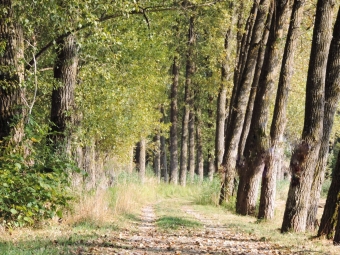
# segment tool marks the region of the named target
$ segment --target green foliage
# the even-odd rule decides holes
[[[220,182],[219,178],[214,178],[212,182],[207,179],[204,180],[203,183],[197,183],[193,185],[200,187],[200,190],[195,197],[195,203],[201,205],[211,205],[218,206],[220,189]]]
[[[68,206],[68,202],[72,199],[68,187],[68,173],[76,169],[68,158],[64,155],[53,154],[46,144],[45,138],[47,134],[32,119],[26,127],[26,138],[19,146],[13,147],[9,146],[1,153],[0,168],[0,223],[9,228],[25,226],[26,225],[35,226],[43,220],[55,216],[62,217],[63,209]]]
[[[159,218],[156,222],[157,226],[166,230],[170,229],[171,230],[176,230],[180,228],[200,228],[203,226],[200,222],[179,217],[164,216],[164,217]]]

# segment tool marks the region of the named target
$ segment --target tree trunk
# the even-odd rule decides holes
[[[179,69],[178,58],[174,57],[172,69],[173,80],[171,90],[171,106],[170,119],[171,123],[170,132],[170,182],[174,184],[178,184],[178,146],[177,131],[178,115],[177,96],[178,92],[179,74]]]
[[[195,174],[195,115],[193,112],[193,110],[191,110],[189,116],[189,182],[192,183],[193,183]]]
[[[234,188],[235,169],[236,165],[237,153],[238,146],[242,130],[250,90],[257,59],[259,48],[261,42],[269,7],[270,0],[261,0],[259,7],[259,11],[254,25],[254,29],[250,45],[249,52],[245,67],[235,98],[235,104],[231,105],[231,109],[237,109],[237,111],[232,111],[230,119],[230,125],[228,125],[228,131],[225,143],[225,150],[222,164],[223,170],[222,170],[225,175],[225,179],[221,189],[220,204],[224,201],[228,201],[230,196],[231,196]]]
[[[242,37],[242,39],[239,52],[240,52],[237,58],[236,69],[235,67],[234,76],[234,85],[230,102],[230,106],[234,106],[236,94],[239,86],[240,80],[243,74],[248,55],[249,50],[251,42],[253,31],[254,26],[257,15],[258,9],[258,2],[254,1],[250,14],[246,23],[245,32]],[[227,122],[229,127],[231,115],[233,110],[231,107],[229,107],[228,122]]]
[[[290,166],[292,171],[292,177],[287,199],[281,232],[286,232],[291,230],[297,232],[301,232],[305,231],[308,205],[313,177],[314,171],[320,148],[320,144],[322,139],[323,125],[324,101],[324,96],[327,60],[332,33],[332,16],[334,4],[332,0],[319,0],[317,4],[315,24],[313,34],[312,46],[306,88],[305,120],[302,134],[301,141],[296,147],[291,158]]]
[[[154,169],[155,175],[157,179],[158,182],[160,182],[161,176],[161,150],[160,135],[161,134],[157,133],[154,138],[155,147],[154,152]]]
[[[52,140],[55,146],[60,145],[64,145],[70,137],[70,133],[65,132],[70,132],[74,107],[74,92],[76,83],[78,60],[77,53],[76,40],[74,35],[69,35],[64,40],[59,43],[59,47],[57,51],[57,55],[54,68],[54,78],[61,84],[52,90],[51,121],[51,129],[52,133],[49,138]]]
[[[327,65],[327,70],[325,96],[326,100],[325,107],[325,118],[324,122],[325,128],[329,125],[331,125],[335,109],[336,111],[336,106],[339,100],[339,92],[338,87],[340,83],[340,35],[338,32],[340,28],[340,10],[338,13],[333,32],[333,37],[330,48],[329,57]],[[324,235],[329,239],[333,237],[335,228],[338,210],[338,206],[340,202],[339,198],[340,186],[340,163],[339,154],[336,166],[333,173],[331,185],[329,189],[327,198],[323,214],[321,220],[318,232],[318,236],[322,236]]]
[[[166,143],[166,139],[163,134],[163,130],[161,133],[160,140],[160,162],[161,174],[161,178],[163,178],[164,182],[167,183],[169,182],[168,174],[167,157]],[[164,123],[165,123],[165,117],[164,108],[162,104],[161,109],[162,117],[161,122]]]
[[[332,177],[332,181],[328,193],[326,202],[317,235],[319,237],[324,236],[328,239],[332,239],[334,236],[335,228],[338,223],[338,219],[340,200],[339,193],[340,195],[340,153],[338,153],[337,162]]]
[[[269,148],[269,138],[266,133],[267,129],[271,99],[273,94],[274,84],[278,73],[279,65],[278,57],[279,53],[279,44],[284,22],[286,17],[286,12],[288,4],[288,0],[282,0],[277,2],[273,8],[275,14],[275,18],[272,22],[269,15],[268,22],[270,27],[269,36],[264,33],[264,37],[268,37],[268,42],[266,48],[265,57],[266,61],[262,68],[258,83],[259,85],[255,98],[256,109],[254,109],[251,121],[249,134],[246,143],[246,148],[244,152],[245,164],[240,170],[240,183],[242,178],[246,179],[241,183],[245,183],[244,188],[240,185],[239,188],[244,189],[237,193],[241,195],[239,204],[239,196],[237,199],[237,212],[243,215],[253,213],[255,212],[257,193],[252,191],[252,185],[256,185],[257,183],[251,180],[257,179],[256,176],[263,172],[264,185],[266,185],[266,177],[268,177],[268,166],[266,166]],[[260,211],[259,217],[263,218],[263,211]],[[265,203],[266,199],[262,197],[262,203]],[[262,61],[258,60],[258,64]]]
[[[230,67],[231,65],[231,49],[230,42],[232,38],[233,25],[234,21],[233,15],[231,15],[231,23],[225,35],[224,43],[224,47],[225,55],[222,59],[221,74],[221,82],[218,95],[217,102],[216,124],[215,143],[215,166],[217,170],[219,169],[223,159],[225,139],[225,129],[227,109],[226,110],[227,104],[227,89],[231,84],[230,77],[232,72]],[[232,2],[230,8],[234,9]]]
[[[203,182],[204,174],[204,164],[203,149],[202,138],[201,123],[202,125],[200,118],[200,110],[198,110],[196,118],[197,122],[196,128],[197,142],[197,171],[199,179],[199,182]]]
[[[1,0],[0,5],[2,13],[0,17],[0,41],[5,44],[0,57],[0,135],[0,142],[6,137],[12,136],[10,140],[16,143],[20,142],[23,137],[23,118],[24,112],[22,99],[24,95],[24,91],[19,87],[24,80],[24,43],[23,32],[20,26],[16,24],[11,0]],[[20,119],[16,119],[17,116]]]
[[[140,146],[139,161],[139,176],[142,184],[145,180],[146,168],[146,139],[144,138],[142,138],[140,142]]]
[[[190,21],[188,35],[188,48],[186,64],[186,77],[185,86],[184,111],[182,125],[181,153],[180,166],[180,184],[185,187],[186,183],[187,169],[188,159],[188,139],[189,115],[192,108],[192,77],[195,71],[195,66],[193,58],[194,58],[193,49],[195,42],[196,38],[194,31],[194,18],[190,16]]]
[[[162,176],[165,183],[168,183],[169,181],[168,171],[167,160],[166,142],[166,140],[164,136],[161,136],[160,140],[161,142],[161,176]]]
[[[273,118],[270,135],[271,143],[271,149],[269,150],[268,159],[264,176],[263,174],[262,182],[260,204],[258,218],[271,219],[274,217],[274,209],[276,185],[276,180],[278,165],[278,161],[283,157],[281,145],[286,123],[286,108],[290,86],[290,82],[293,71],[294,63],[294,55],[298,37],[299,35],[301,21],[303,12],[304,0],[295,0],[293,6],[287,38],[285,46],[280,75]]]
[[[327,163],[329,147],[329,139],[331,134],[335,112],[338,105],[340,93],[339,89],[340,81],[340,18],[338,13],[337,19],[333,31],[333,38],[332,38],[327,66],[325,89],[324,121],[323,122],[323,134],[320,151],[315,171],[311,190],[310,203],[307,215],[307,222],[306,227],[310,230],[315,230],[316,217],[320,195]]]
[[[334,237],[333,242],[334,245],[339,246],[340,244],[340,223],[339,225],[340,219],[340,213],[338,213],[337,217],[337,221],[335,233]]]

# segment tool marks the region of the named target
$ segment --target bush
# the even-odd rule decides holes
[[[44,219],[51,218],[56,215],[61,217],[63,208],[67,207],[69,202],[72,198],[68,188],[69,186],[68,173],[75,168],[70,160],[64,155],[55,153],[46,144],[46,133],[40,131],[40,138],[38,133],[28,132],[25,129],[26,139],[19,144],[11,147],[10,143],[0,151],[0,223],[9,228],[25,226],[27,225],[34,226],[39,223]],[[40,130],[35,127],[35,130]]]

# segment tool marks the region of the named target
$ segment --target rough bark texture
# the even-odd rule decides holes
[[[75,35],[70,35],[60,42],[54,68],[54,78],[59,82],[58,87],[54,88],[52,92],[51,119],[52,126],[51,127],[52,134],[50,137],[53,141],[55,145],[67,142],[65,139],[69,138],[70,134],[65,133],[70,130],[70,124],[72,124],[72,118],[74,107],[74,92],[76,84],[78,61]]]
[[[234,85],[230,102],[230,107],[234,104],[237,91],[240,81],[241,78],[244,71],[245,65],[247,59],[250,46],[253,32],[254,25],[256,18],[258,10],[258,2],[254,1],[251,11],[246,23],[245,30],[246,32],[243,34],[239,52],[238,57],[237,64],[234,73]],[[229,114],[227,115],[231,116],[232,110],[234,109],[230,108],[229,109]],[[228,121],[228,126],[230,122],[231,121]]]
[[[266,167],[266,171],[263,176],[262,181],[260,204],[258,218],[271,219],[274,217],[274,209],[276,185],[276,174],[278,167],[278,163],[283,155],[281,146],[283,134],[286,126],[286,109],[291,78],[294,66],[294,55],[298,37],[299,35],[300,27],[303,11],[304,1],[295,0],[293,6],[287,38],[285,46],[281,69],[274,111],[273,119],[271,127],[270,136],[271,147],[268,154],[268,159]]]
[[[167,183],[169,182],[168,170],[167,161],[167,154],[166,143],[166,139],[163,134],[163,132],[161,132],[160,141],[160,162],[161,174],[161,178],[163,178],[164,182]],[[161,122],[164,123],[165,121],[165,117],[164,108],[162,105],[161,109],[162,117]]]
[[[161,176],[162,176],[165,183],[168,183],[169,181],[168,169],[167,162],[167,155],[166,144],[166,140],[164,136],[161,136],[160,140],[161,142]]]
[[[160,182],[161,176],[161,150],[160,145],[161,147],[160,139],[160,135],[159,133],[155,135],[154,140],[154,147],[155,145],[154,154],[154,165],[153,163],[154,168],[154,172],[158,182]]]
[[[192,108],[192,77],[195,71],[195,64],[193,58],[194,58],[193,49],[196,39],[194,31],[194,18],[190,16],[190,21],[188,35],[188,48],[186,64],[186,74],[184,102],[185,102],[184,109],[182,124],[182,133],[181,146],[180,169],[180,184],[184,187],[186,184],[187,169],[188,159],[188,139],[189,115]]]
[[[202,138],[201,123],[200,118],[199,120],[200,113],[199,109],[196,118],[197,125],[196,126],[197,144],[197,171],[200,183],[201,181],[202,183],[204,176],[204,164],[203,149]]]
[[[340,75],[340,33],[337,31],[340,31],[340,11],[338,11],[337,19],[334,27],[333,34],[333,38],[331,43],[329,57],[327,65],[327,71],[325,95],[326,100],[325,107],[325,116],[324,123],[325,127],[332,124],[333,122],[334,111],[336,110],[336,106],[339,100],[339,95]],[[340,191],[340,160],[338,155],[337,164],[332,177],[332,182],[328,194],[327,199],[324,210],[321,220],[318,232],[318,236],[323,236],[324,234],[327,238],[331,238],[333,235],[336,222],[336,216],[338,209],[339,199],[338,195]],[[326,132],[331,130],[324,129],[324,137]],[[312,210],[316,210],[312,207],[309,208]],[[320,160],[321,152],[318,160]],[[314,206],[311,201],[311,206]],[[308,215],[312,214],[309,211]],[[327,143],[328,145],[328,138]]]
[[[305,118],[301,141],[296,147],[291,158],[290,166],[292,171],[292,177],[287,199],[281,231],[286,232],[291,230],[297,232],[305,231],[307,214],[308,204],[314,171],[320,148],[323,130],[324,94],[327,62],[332,34],[332,21],[334,1],[330,0],[319,0],[317,4],[316,15],[309,66],[306,89]]]
[[[258,175],[263,171],[264,163],[265,149],[263,145],[263,139],[265,138],[270,99],[271,91],[273,84],[271,74],[275,69],[277,57],[274,53],[275,45],[274,44],[278,38],[276,36],[276,23],[272,19],[274,9],[274,5],[270,9],[266,24],[267,29],[263,33],[263,37],[257,63],[257,68],[254,76],[253,83],[254,87],[258,86],[256,93],[254,102],[248,101],[248,105],[253,104],[257,106],[253,111],[252,117],[250,123],[250,127],[247,127],[245,121],[244,124],[243,131],[249,130],[249,134],[247,136],[245,148],[242,160],[242,164],[239,164],[239,172],[240,180],[238,188],[237,196],[236,211],[242,215],[253,214],[255,213],[257,194],[253,191],[258,189],[258,187],[254,187],[259,184]],[[263,60],[266,59],[266,62],[263,66]],[[279,15],[277,21],[279,21],[280,14],[278,10]]]
[[[23,56],[24,48],[23,33],[21,27],[15,23],[15,19],[12,8],[12,0],[1,0],[0,5],[2,13],[0,19],[0,41],[6,45],[0,55],[0,141],[11,135],[12,140],[16,143],[22,139],[23,135],[22,123],[23,113],[22,98],[24,93],[20,86],[24,79],[24,68],[23,64],[24,54]],[[14,119],[18,117],[20,119]]]
[[[142,138],[140,142],[140,146],[139,161],[139,176],[142,184],[145,180],[146,168],[146,139],[144,138]]]
[[[340,223],[339,225],[340,219],[340,213],[338,213],[337,222],[336,229],[334,237],[333,242],[334,245],[339,246],[340,244]]]
[[[306,227],[310,230],[314,230],[316,226],[316,217],[320,195],[328,158],[329,144],[329,140],[333,125],[334,116],[338,105],[340,93],[339,89],[340,83],[340,18],[338,13],[337,19],[333,31],[333,38],[332,38],[327,66],[327,71],[325,87],[325,100],[324,111],[323,134],[320,151],[314,175],[311,191]]]
[[[195,174],[195,132],[195,115],[193,112],[193,110],[191,110],[189,116],[189,168],[188,166],[189,172],[189,182],[192,183],[193,183]]]
[[[261,42],[270,3],[270,0],[261,0],[257,17],[255,22],[247,60],[245,66],[244,70],[235,98],[235,103],[230,107],[234,110],[231,112],[230,125],[228,125],[228,132],[226,136],[225,147],[225,151],[222,164],[222,171],[225,175],[225,180],[222,186],[221,190],[220,203],[227,201],[232,194],[234,187],[235,170],[237,155],[237,151],[243,125],[250,90],[257,59],[259,49]]]
[[[234,20],[231,16],[231,23],[225,35],[224,46],[225,55],[223,56],[221,70],[221,82],[218,95],[217,102],[216,124],[215,143],[215,165],[216,169],[219,169],[223,159],[225,139],[225,130],[227,106],[227,89],[230,84],[230,80],[232,72],[231,71],[231,51],[230,42],[232,39],[232,32]],[[233,6],[230,7],[233,9]]]
[[[170,120],[171,124],[170,131],[170,170],[169,168],[170,174],[170,182],[174,184],[178,184],[178,143],[177,134],[178,114],[178,110],[177,101],[178,93],[179,73],[179,69],[178,58],[174,57],[172,69],[173,80],[171,90],[171,103]]]
[[[324,236],[328,239],[332,239],[334,236],[335,228],[338,222],[338,218],[340,201],[339,192],[340,194],[340,152],[337,158],[337,162],[332,177],[332,181],[328,193],[326,202],[317,235],[319,237]]]

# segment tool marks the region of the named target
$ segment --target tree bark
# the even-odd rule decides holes
[[[319,237],[324,236],[328,239],[332,239],[335,233],[335,229],[338,224],[338,219],[340,200],[339,194],[340,192],[340,153],[338,153],[337,162],[332,177],[332,181],[328,193],[326,202],[317,235]]]
[[[203,182],[204,176],[204,162],[203,149],[202,136],[201,125],[202,123],[200,119],[200,110],[197,110],[196,120],[197,124],[196,126],[197,144],[197,171],[199,179],[199,182]]]
[[[155,145],[154,152],[154,169],[155,175],[157,179],[158,182],[160,182],[161,176],[161,146],[160,137],[160,133],[158,132],[154,137],[154,147]]]
[[[140,145],[139,162],[139,175],[141,183],[143,183],[145,182],[146,168],[146,139],[144,138],[143,137],[140,141]]]
[[[333,31],[333,38],[332,38],[327,66],[325,89],[324,121],[323,122],[323,134],[320,151],[315,171],[311,190],[310,203],[307,215],[307,222],[306,227],[310,230],[314,230],[316,226],[316,217],[320,195],[327,163],[329,147],[329,140],[332,130],[335,112],[338,105],[340,94],[339,88],[340,82],[340,22],[339,11]]]
[[[294,55],[298,37],[299,35],[300,27],[303,11],[304,1],[295,0],[293,6],[288,33],[283,56],[275,105],[273,119],[271,127],[270,136],[271,148],[268,154],[268,159],[265,172],[262,179],[262,183],[259,213],[258,218],[271,219],[274,217],[274,209],[276,185],[276,179],[278,166],[278,162],[283,155],[281,145],[286,124],[286,109],[291,78],[294,66]]]
[[[161,173],[161,177],[163,177],[164,182],[167,183],[169,182],[168,172],[167,159],[166,140],[166,139],[163,134],[163,130],[161,133],[160,140],[160,163]],[[161,106],[161,110],[162,116],[161,122],[164,123],[165,121],[165,117],[164,108],[165,107]]]
[[[78,62],[76,42],[76,39],[74,35],[69,35],[60,42],[57,52],[54,69],[54,77],[60,84],[52,90],[51,113],[51,129],[52,133],[49,137],[53,142],[55,146],[64,145],[70,137],[71,127],[73,119],[74,103],[74,92],[76,84]]]
[[[233,33],[232,35],[234,19],[232,14],[231,16],[231,23],[225,35],[224,44],[224,55],[222,59],[221,74],[221,82],[218,95],[217,102],[216,122],[215,145],[215,165],[216,169],[219,169],[223,159],[225,139],[225,128],[227,113],[227,89],[230,84],[231,70],[230,66],[232,65],[230,61],[231,57],[231,49],[230,42],[232,39]],[[231,2],[230,7],[233,11],[234,7]]]
[[[334,1],[330,0],[319,0],[317,4],[315,24],[313,34],[312,46],[307,79],[306,90],[305,118],[301,141],[296,147],[291,158],[290,166],[292,171],[292,177],[289,189],[281,232],[286,232],[291,230],[297,232],[303,232],[306,228],[307,211],[314,171],[320,148],[320,144],[322,139],[323,125],[324,101],[325,80],[326,76],[326,69],[332,32],[332,21]]]
[[[195,115],[193,112],[193,110],[191,110],[189,116],[189,182],[192,183],[193,183],[195,174],[195,133]]]
[[[178,113],[177,98],[178,93],[179,73],[179,68],[178,59],[175,55],[173,62],[172,70],[173,80],[171,90],[171,106],[170,119],[171,123],[170,132],[170,182],[174,184],[178,184],[178,144],[177,133]]]
[[[180,170],[180,184],[185,187],[186,183],[187,169],[188,159],[188,137],[189,117],[190,111],[192,108],[192,78],[194,74],[195,70],[194,56],[193,52],[194,48],[193,49],[196,39],[194,28],[194,17],[190,17],[189,23],[188,40],[188,48],[186,64],[186,74],[184,102],[185,103],[182,124],[182,132],[181,147]]]
[[[24,95],[24,91],[20,88],[20,84],[24,81],[24,41],[22,28],[16,23],[12,6],[12,0],[1,0],[0,5],[2,12],[0,19],[0,41],[5,45],[0,57],[0,136],[0,142],[6,137],[12,136],[9,139],[15,143],[21,142],[23,136],[23,124],[24,112],[22,99]]]
[[[229,117],[227,122],[229,127],[231,115],[233,110],[235,110],[230,107],[234,104],[237,91],[239,86],[240,80],[243,74],[248,55],[252,37],[253,31],[254,26],[257,15],[258,9],[258,2],[254,1],[251,11],[246,23],[245,30],[246,32],[243,34],[239,52],[240,52],[237,59],[236,67],[234,73],[234,80],[233,78],[234,86],[232,91],[232,95],[230,101],[229,113],[228,115]]]
[[[325,105],[325,117],[324,122],[325,128],[332,125],[334,115],[339,99],[339,89],[338,89],[340,82],[340,35],[338,32],[340,29],[340,12],[339,10],[333,31],[333,36],[330,48],[329,57],[327,65],[327,71],[325,95],[326,100]],[[340,186],[340,163],[339,154],[336,166],[333,173],[331,185],[329,189],[327,198],[323,214],[320,223],[318,234],[319,237],[324,235],[329,239],[333,237],[338,209],[337,209],[340,202],[339,198]],[[324,136],[332,130],[324,129]],[[319,162],[322,155],[320,152]],[[328,145],[328,138],[327,143]]]
[[[275,15],[273,21],[269,15],[268,21],[270,28],[266,49],[265,56],[266,61],[261,70],[255,100],[256,109],[253,112],[250,127],[250,131],[246,143],[246,149],[244,152],[245,164],[240,170],[240,184],[242,183],[246,186],[238,185],[241,190],[238,194],[237,203],[237,212],[241,214],[254,214],[256,205],[257,193],[253,192],[255,189],[254,185],[258,185],[259,180],[257,180],[258,176],[263,172],[262,179],[265,185],[268,170],[266,165],[269,151],[269,138],[267,134],[267,129],[270,106],[272,99],[274,84],[278,73],[279,65],[278,57],[279,53],[279,43],[282,35],[283,25],[286,18],[286,13],[288,4],[288,0],[283,0],[275,3],[272,9]],[[259,217],[263,218],[263,211],[259,211]],[[262,204],[265,200],[262,195]],[[263,36],[266,37],[266,31]]]
[[[236,165],[237,153],[238,146],[242,130],[248,99],[257,59],[260,44],[262,39],[262,35],[264,30],[266,18],[268,13],[270,2],[269,0],[261,0],[257,17],[255,22],[247,60],[244,70],[235,98],[235,104],[231,104],[232,111],[230,119],[230,125],[228,125],[228,132],[226,136],[225,146],[225,150],[222,165],[222,170],[225,175],[225,179],[221,188],[220,199],[220,204],[224,201],[228,201],[230,196],[231,196],[234,188],[235,169]]]

